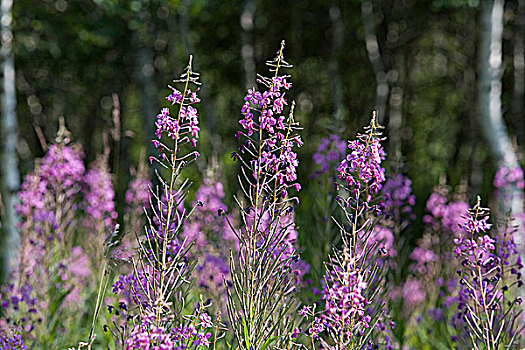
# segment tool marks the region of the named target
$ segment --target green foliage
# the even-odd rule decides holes
[[[129,169],[139,161],[142,148],[153,137],[151,127],[165,91],[156,91],[156,86],[165,86],[173,75],[184,67],[187,54],[193,54],[203,83],[200,151],[203,159],[182,175],[199,183],[208,164],[217,159],[220,179],[233,179],[239,170],[228,154],[237,148],[233,134],[239,129],[238,118],[245,86],[242,53],[240,17],[244,6],[249,1],[161,0],[18,0],[14,2],[13,24],[20,139],[18,150],[22,176],[31,170],[34,158],[45,154],[41,138],[51,142],[56,132],[59,118],[63,116],[74,138],[82,144],[88,164],[107,147],[115,188],[118,212],[122,212],[125,190],[130,178]],[[452,187],[463,185],[486,198],[491,196],[494,169],[477,123],[475,73],[479,9],[479,0],[387,1],[373,0],[375,29],[390,89],[397,88],[401,91],[400,159],[387,158],[391,169],[406,168],[418,200],[414,211],[420,218],[431,190],[443,176]],[[376,100],[376,79],[367,53],[361,13],[361,1],[326,1],[322,0],[268,1],[253,0],[256,8],[251,39],[256,68],[262,68],[267,55],[282,38],[288,39],[288,57],[293,58],[293,90],[288,98],[296,101],[295,116],[304,128],[305,146],[298,150],[301,165],[297,171],[304,193],[296,211],[301,249],[307,252],[314,246],[325,245],[322,254],[305,253],[303,257],[312,265],[313,285],[319,287],[323,259],[332,244],[331,222],[323,221],[335,203],[327,202],[326,187],[308,179],[315,165],[311,157],[321,137],[334,132],[346,140],[365,124]],[[514,33],[519,27],[516,20],[518,10],[515,2],[508,2],[505,17],[503,92],[503,111],[508,111],[513,101],[514,68],[513,63]],[[338,63],[346,118],[341,128],[335,125],[330,61],[334,56]],[[343,26],[342,51],[334,53],[331,40],[333,28],[329,13],[335,3],[341,10]],[[523,115],[504,113],[518,150],[523,150]],[[406,342],[424,350],[428,338],[413,331]],[[409,247],[419,237],[423,223],[416,221],[406,240]],[[120,119],[117,127],[113,118],[113,93],[120,99]],[[236,181],[223,181],[225,193],[239,193],[240,189]],[[389,134],[390,111],[387,105],[387,115],[381,116]],[[235,206],[230,196],[225,197],[229,207]],[[387,153],[393,155],[392,145],[386,143]],[[195,197],[191,192],[187,197],[190,202]],[[120,137],[110,134],[113,127]],[[307,292],[304,299],[315,297]]]

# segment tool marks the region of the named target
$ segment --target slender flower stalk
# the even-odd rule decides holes
[[[405,318],[408,325],[414,325],[406,328],[406,338],[411,337],[414,333],[415,346],[417,348],[429,343],[435,344],[440,347],[451,348],[464,348],[469,341],[467,335],[459,324],[463,324],[462,320],[456,318],[455,307],[458,301],[457,291],[458,287],[458,276],[456,272],[459,265],[453,255],[453,240],[465,222],[464,214],[470,206],[464,200],[464,193],[450,194],[450,189],[443,183],[434,189],[426,203],[427,214],[423,215],[424,229],[423,236],[419,239],[409,256],[411,262],[408,267],[409,273],[404,282],[402,289],[399,293],[403,308],[398,318]]]
[[[341,162],[338,168],[338,177],[344,180],[345,184],[337,184],[337,188],[345,191],[337,198],[349,225],[338,224],[343,245],[341,250],[334,250],[327,263],[323,288],[324,310],[317,312],[311,308],[303,309],[302,314],[313,319],[309,331],[315,348],[315,338],[323,349],[362,349],[379,342],[373,333],[380,320],[383,306],[376,299],[382,283],[382,276],[377,260],[379,253],[379,240],[370,240],[374,221],[380,213],[380,205],[373,199],[378,193],[385,178],[381,163],[385,154],[380,143],[382,139],[380,131],[382,127],[377,124],[375,112],[364,134],[359,134],[356,140],[348,142],[349,153]]]
[[[73,333],[84,320],[78,315],[88,298],[87,287],[91,281],[91,265],[84,246],[78,245],[77,230],[87,234],[79,224],[79,208],[85,204],[80,195],[82,186],[85,180],[83,155],[78,146],[69,144],[69,134],[62,124],[57,137],[57,143],[50,146],[47,154],[37,162],[34,170],[26,176],[19,194],[20,202],[16,209],[21,220],[19,227],[22,239],[20,258],[12,268],[9,284],[0,287],[0,334],[9,329],[16,329],[16,336],[8,341],[15,340],[18,347],[24,345],[33,348],[56,348],[62,345],[57,343],[54,333],[63,331],[62,326],[66,321],[73,329]]]
[[[515,265],[508,266],[502,262],[502,255],[508,259],[509,251],[503,247],[499,248],[501,255],[498,254],[497,241],[487,234],[493,224],[488,223],[490,209],[481,207],[481,201],[478,195],[476,206],[467,211],[466,221],[461,227],[462,229],[454,240],[455,246],[454,252],[461,266],[458,272],[461,277],[460,282],[461,286],[458,311],[468,326],[468,332],[474,349],[494,350],[499,349],[518,349],[520,336],[519,315],[515,306],[521,304],[522,300],[520,296],[509,298],[508,291],[509,285],[500,286],[504,276],[511,274],[516,270]],[[520,275],[514,287],[522,286]]]
[[[243,118],[240,122],[244,130],[237,132],[236,137],[243,142],[237,152],[232,153],[232,158],[240,160],[242,173],[238,178],[248,204],[242,204],[237,198],[245,228],[241,231],[235,231],[239,240],[239,256],[235,259],[231,257],[232,288],[228,289],[228,314],[240,349],[284,348],[288,349],[295,346],[294,340],[297,336],[294,319],[296,281],[293,264],[299,259],[292,242],[294,229],[293,205],[298,199],[290,196],[290,190],[299,191],[301,186],[297,183],[296,169],[298,162],[294,147],[303,145],[297,131],[299,127],[293,116],[293,102],[287,117],[284,113],[285,106],[289,104],[285,97],[285,91],[290,89],[289,75],[282,75],[282,69],[292,67],[283,59],[284,40],[275,59],[267,62],[273,75],[270,79],[259,75],[257,80],[262,90],[249,89],[241,110]]]
[[[201,100],[197,97],[198,88],[191,87],[199,85],[198,74],[193,71],[191,56],[185,72],[176,82],[183,85],[182,92],[170,86],[171,92],[166,98],[173,105],[174,113],[168,108],[163,108],[157,117],[156,126],[156,137],[152,142],[160,154],[156,157],[150,157],[150,163],[157,162],[166,170],[167,176],[157,175],[160,185],[156,190],[150,189],[148,221],[144,238],[138,238],[138,256],[131,258],[133,272],[129,275],[119,276],[119,280],[113,285],[113,291],[127,298],[130,305],[124,304],[111,309],[126,311],[132,324],[127,335],[118,334],[127,331],[127,327],[117,327],[110,331],[120,339],[123,346],[128,350],[153,348],[166,349],[208,348],[211,340],[216,341],[220,335],[210,339],[212,329],[219,327],[219,320],[214,324],[203,308],[209,307],[202,302],[192,315],[185,312],[192,271],[196,263],[191,261],[189,252],[194,242],[182,235],[185,223],[197,207],[204,205],[200,200],[187,212],[182,204],[188,191],[189,181],[178,181],[181,171],[200,155],[194,148],[199,137],[198,112],[193,106]],[[188,143],[192,148],[187,149]]]
[[[155,316],[155,326],[160,328],[166,315],[164,309],[170,304],[169,300],[189,272],[184,259],[187,242],[178,242],[177,237],[188,214],[184,212],[180,213],[176,209],[185,195],[187,181],[180,187],[176,189],[176,181],[182,169],[199,155],[196,151],[186,152],[183,148],[184,144],[191,143],[195,148],[199,132],[197,111],[192,105],[200,101],[197,95],[197,90],[189,90],[190,83],[198,86],[198,74],[193,71],[191,56],[186,71],[176,83],[182,83],[184,87],[182,92],[172,87],[172,93],[166,98],[177,108],[175,116],[171,117],[169,108],[164,108],[157,117],[156,128],[156,135],[158,139],[151,142],[159,152],[159,157],[150,157],[150,162],[155,160],[170,172],[166,182],[160,175],[161,192],[151,193],[153,215],[149,219],[149,229],[146,234],[147,240],[141,244],[141,258],[140,265],[135,267],[136,273],[139,266],[151,271],[151,278],[146,278],[147,291],[153,293],[151,300],[155,303],[148,305]],[[168,142],[172,143],[171,147]]]

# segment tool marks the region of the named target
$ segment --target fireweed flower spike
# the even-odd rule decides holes
[[[34,170],[26,176],[19,192],[20,202],[16,209],[20,218],[21,249],[18,259],[13,265],[11,275],[6,286],[0,286],[0,349],[3,349],[1,337],[8,328],[16,329],[16,335],[7,342],[7,349],[22,347],[21,340],[29,348],[56,348],[61,347],[49,337],[52,322],[42,322],[42,320],[64,320],[73,328],[78,326],[73,320],[66,318],[74,312],[75,316],[88,303],[81,290],[91,283],[91,264],[82,246],[73,246],[78,228],[78,207],[84,203],[80,195],[85,171],[82,159],[83,154],[77,146],[69,143],[68,132],[63,124],[58,132],[57,143],[50,146],[46,155],[36,162]],[[63,330],[62,325],[54,324],[58,333]]]
[[[338,197],[338,202],[343,210],[349,225],[338,224],[343,244],[342,250],[334,250],[326,265],[326,272],[323,285],[323,298],[325,302],[325,308],[319,312],[306,312],[306,316],[312,316],[312,323],[309,331],[314,348],[317,341],[323,349],[362,349],[382,341],[377,339],[373,333],[381,317],[382,305],[376,302],[378,292],[381,288],[382,275],[376,261],[380,250],[378,244],[368,242],[373,229],[372,220],[376,219],[380,210],[379,204],[374,201],[374,197],[381,188],[385,177],[381,162],[386,157],[380,142],[383,138],[374,112],[369,126],[365,128],[365,134],[359,134],[356,140],[348,142],[349,153],[341,162],[338,168],[338,177],[346,183],[336,185],[340,190],[344,190],[345,196]]]
[[[169,170],[169,175],[166,179],[158,175],[161,186],[155,191],[151,191],[150,196],[152,214],[148,218],[149,225],[146,235],[146,240],[142,241],[140,247],[140,260],[134,263],[135,277],[139,282],[140,291],[146,298],[141,305],[146,306],[141,315],[150,322],[150,316],[154,315],[153,324],[157,327],[162,327],[166,318],[175,311],[169,306],[178,307],[182,301],[173,301],[172,298],[189,275],[189,265],[184,261],[189,246],[188,242],[178,242],[178,236],[189,213],[178,212],[177,208],[184,197],[188,186],[187,180],[177,189],[176,181],[182,169],[199,155],[193,149],[187,150],[183,147],[189,143],[195,148],[198,137],[198,114],[193,105],[199,101],[196,93],[198,89],[191,91],[190,85],[199,85],[198,76],[192,69],[192,60],[190,56],[189,63],[184,74],[175,82],[183,85],[182,92],[171,86],[172,93],[165,98],[173,105],[172,109],[163,108],[157,116],[155,139],[151,141],[159,153],[159,157],[150,157],[150,161],[156,161]],[[140,269],[147,277],[141,279]]]
[[[455,248],[454,253],[460,264],[459,274],[461,287],[459,293],[458,317],[461,317],[468,327],[468,332],[474,349],[493,349],[508,348],[517,349],[520,342],[519,312],[515,306],[522,302],[522,298],[508,293],[509,287],[507,283],[513,271],[514,265],[506,264],[498,252],[504,252],[503,256],[508,259],[506,247],[497,247],[497,241],[487,234],[492,225],[488,223],[490,209],[481,207],[481,201],[478,195],[476,206],[467,211],[466,220],[454,240]],[[514,287],[521,286],[520,276],[517,276],[517,283],[510,285]]]
[[[189,180],[182,181],[178,186],[178,177],[184,168],[200,155],[194,149],[199,138],[198,113],[194,105],[200,101],[197,95],[199,82],[197,73],[193,72],[191,55],[185,72],[175,82],[183,87],[182,91],[170,86],[172,92],[167,97],[167,101],[171,102],[172,108],[163,108],[156,118],[156,139],[151,141],[160,154],[156,157],[150,157],[150,162],[156,162],[168,170],[168,176],[164,177],[157,172],[160,185],[156,190],[150,189],[149,198],[149,209],[145,237],[138,239],[138,256],[132,258],[133,274],[121,277],[113,286],[114,292],[127,296],[133,305],[125,306],[127,310],[138,310],[138,315],[132,315],[133,324],[124,345],[126,349],[164,348],[168,349],[197,348],[208,347],[211,334],[205,330],[218,326],[210,321],[205,324],[197,322],[200,316],[204,317],[204,303],[199,303],[198,314],[184,315],[185,303],[192,270],[195,265],[188,254],[193,243],[181,236],[184,224],[199,203],[195,204],[188,212],[181,206],[189,188]],[[113,333],[121,329],[112,329]]]
[[[184,252],[187,248],[186,242],[178,242],[177,237],[188,214],[184,212],[178,212],[177,207],[184,197],[187,186],[186,180],[181,187],[176,188],[176,181],[182,169],[199,155],[194,150],[186,151],[184,147],[188,142],[195,148],[198,137],[198,114],[193,105],[200,101],[196,94],[197,90],[191,91],[190,84],[199,85],[198,76],[192,69],[192,60],[191,56],[185,73],[175,82],[183,84],[183,92],[171,87],[172,92],[167,98],[175,108],[175,115],[170,115],[170,108],[163,108],[157,117],[156,126],[156,132],[157,140],[152,140],[153,145],[159,152],[159,158],[150,157],[150,160],[155,160],[169,170],[170,174],[167,179],[158,176],[161,183],[160,191],[152,192],[150,197],[153,202],[151,206],[153,213],[149,219],[149,229],[146,234],[147,240],[147,245],[141,245],[141,252],[153,273],[151,280],[147,280],[150,291],[154,291],[155,308],[154,312],[156,325],[164,317],[162,309],[166,306],[175,289],[182,283],[184,275],[189,273],[187,265],[184,261]]]
[[[275,59],[267,62],[273,76],[269,78],[259,75],[257,81],[261,89],[249,89],[241,109],[242,117],[240,123],[244,131],[237,132],[236,136],[241,144],[238,152],[232,155],[232,159],[237,159],[242,163],[239,182],[248,203],[244,204],[237,198],[245,228],[241,231],[235,230],[240,244],[238,257],[231,259],[232,288],[228,289],[228,312],[231,324],[240,349],[256,349],[269,348],[288,349],[295,347],[294,340],[298,335],[294,330],[294,309],[297,304],[294,297],[296,286],[294,271],[298,256],[293,246],[297,233],[294,227],[293,208],[296,198],[289,195],[300,190],[296,173],[298,162],[294,147],[303,145],[297,131],[299,127],[293,116],[293,101],[288,114],[284,112],[288,102],[285,97],[286,90],[290,89],[289,75],[282,75],[282,69],[292,67],[283,59],[284,40]]]

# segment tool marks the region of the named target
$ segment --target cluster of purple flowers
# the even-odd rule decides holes
[[[97,208],[114,208],[111,182],[103,184],[106,195],[93,199],[94,186],[99,186],[90,173],[86,175],[81,153],[78,147],[62,143],[50,145],[48,152],[36,165],[35,170],[26,176],[19,193],[20,203],[16,208],[21,220],[20,226],[22,242],[18,260],[12,268],[11,282],[4,288],[0,297],[3,311],[0,323],[6,328],[18,327],[23,337],[33,346],[40,346],[41,332],[47,332],[44,318],[55,318],[64,317],[78,311],[87,300],[87,295],[81,291],[91,282],[89,278],[92,274],[90,259],[83,246],[72,246],[71,242],[74,238],[78,212],[87,213],[86,217],[91,218]],[[96,235],[94,225],[85,225],[86,233]],[[84,199],[79,195],[84,192]],[[51,308],[55,314],[51,314]]]
[[[173,104],[178,106],[177,115],[171,116],[169,108],[163,108],[157,116],[155,136],[158,138],[151,141],[153,145],[160,153],[159,158],[149,156],[150,164],[155,160],[160,162],[164,161],[166,168],[174,168],[176,162],[181,161],[190,156],[197,158],[200,154],[196,151],[192,151],[185,155],[179,156],[181,150],[180,146],[190,142],[195,148],[199,137],[199,122],[197,109],[191,106],[201,101],[197,95],[198,89],[192,90],[188,88],[188,84],[201,85],[198,81],[199,75],[192,71],[192,60],[190,56],[189,64],[185,73],[180,76],[180,80],[174,82],[186,84],[183,92],[182,92],[170,86],[172,93],[165,98]],[[173,142],[173,145],[161,142],[163,135]]]
[[[499,261],[494,261],[493,253],[495,249],[495,240],[484,233],[490,229],[492,224],[488,223],[488,209],[479,207],[479,202],[476,207],[468,211],[468,215],[465,222],[461,226],[462,231],[458,232],[457,236],[454,240],[455,247],[454,252],[456,257],[461,260],[462,266],[474,266],[478,265],[485,266],[489,263],[490,265],[499,264]]]
[[[274,187],[276,192],[280,193],[282,197],[286,197],[289,188],[293,186],[297,192],[301,189],[300,185],[296,182],[297,178],[296,169],[299,163],[296,152],[292,151],[294,146],[302,146],[303,142],[298,134],[292,133],[297,126],[293,119],[293,106],[288,119],[282,114],[284,106],[288,104],[282,89],[287,90],[291,88],[291,84],[286,80],[291,77],[287,75],[277,76],[279,68],[290,67],[284,60],[282,50],[272,63],[276,69],[276,75],[271,78],[260,76],[256,81],[267,89],[263,91],[258,91],[254,88],[249,90],[244,100],[245,102],[241,110],[243,118],[239,121],[246,133],[238,132],[235,137],[240,138],[242,134],[247,138],[246,143],[238,149],[241,154],[247,153],[254,156],[245,162],[249,165],[254,179],[260,183],[260,194],[265,190],[272,193],[270,180],[275,180]],[[239,158],[239,153],[233,152],[232,157]],[[254,138],[254,133],[259,136]]]
[[[84,187],[83,191],[87,218],[84,223],[88,227],[96,227],[101,225],[105,228],[112,227],[117,217],[117,213],[115,209],[114,198],[115,196],[110,172],[107,168],[105,159],[99,159],[84,176]]]
[[[210,317],[205,313],[201,313],[193,322],[186,326],[180,326],[172,325],[169,318],[162,318],[162,325],[158,326],[154,314],[144,314],[141,318],[140,323],[135,326],[126,340],[125,345],[127,350],[144,349],[173,350],[180,350],[189,348],[196,349],[209,349],[211,333],[207,331],[214,327]]]
[[[286,105],[285,90],[290,90],[289,75],[282,75],[282,68],[292,67],[283,59],[284,40],[275,59],[266,62],[274,76],[269,78],[258,75],[257,81],[262,90],[250,89],[245,97],[240,123],[243,129],[234,135],[242,142],[238,151],[232,153],[232,158],[240,160],[242,164],[242,174],[239,179],[247,204],[237,201],[244,226],[238,230],[239,250],[231,262],[232,286],[228,290],[228,314],[240,349],[262,348],[271,344],[272,348],[293,348],[292,337],[296,324],[289,305],[296,305],[295,295],[298,274],[293,273],[294,265],[299,259],[294,246],[296,235],[293,213],[293,204],[297,201],[296,197],[288,197],[290,188],[300,191],[301,187],[297,181],[296,169],[299,163],[294,148],[303,144],[300,137],[296,132],[300,127],[294,120],[293,112],[295,103],[291,103],[290,112],[287,117],[283,113]]]
[[[463,216],[469,206],[466,202],[462,200],[448,201],[445,194],[440,190],[433,192],[427,201],[426,208],[429,213],[423,217],[423,221],[427,224],[432,231],[443,231],[453,236],[461,230],[460,225],[466,221]]]
[[[7,334],[2,333],[1,329],[0,331],[0,349],[5,350],[26,350],[27,348],[23,341],[22,335],[18,334],[13,334],[12,336],[8,336]]]
[[[284,97],[285,93],[281,91],[281,87],[288,91],[291,87],[291,83],[286,80],[291,76],[286,75],[282,76],[276,76],[272,78],[261,77],[256,81],[265,85],[269,90],[260,92],[255,89],[249,89],[247,94],[244,99],[245,102],[242,107],[241,111],[245,117],[239,123],[247,130],[248,136],[252,136],[254,132],[261,130],[265,130],[271,134],[276,133],[275,129],[280,130],[285,130],[285,117],[281,114],[285,105],[289,105]],[[258,124],[254,119],[253,111],[259,112]]]
[[[507,167],[503,166],[498,169],[495,175],[493,182],[493,184],[496,189],[500,189],[507,188],[509,184],[513,184],[519,189],[524,189],[525,184],[523,174],[523,170],[519,167],[511,169]]]
[[[358,195],[358,192],[363,193],[368,190],[370,194],[377,194],[382,186],[382,182],[385,181],[385,170],[381,167],[381,163],[385,158],[386,154],[380,143],[382,139],[374,136],[375,130],[370,134],[358,135],[357,139],[349,142],[348,145],[350,152],[337,168],[339,178],[344,180],[349,188],[351,188],[351,192],[354,197]],[[368,130],[372,130],[378,126],[370,125]]]
[[[370,327],[371,316],[367,312],[369,302],[365,295],[365,291],[367,287],[367,283],[364,279],[363,273],[357,268],[350,266],[335,266],[327,272],[324,279],[323,298],[326,302],[323,317],[328,327],[337,334],[343,334],[344,339],[344,343],[350,343],[350,340],[355,336],[354,331],[363,336],[364,330]],[[352,264],[349,261],[344,263]]]
[[[323,330],[327,332],[327,339],[319,338],[322,348],[341,349],[361,348],[373,341],[367,329],[374,328],[378,321],[379,314],[371,309],[372,297],[371,290],[377,288],[378,280],[383,277],[377,275],[378,255],[381,243],[391,243],[391,231],[384,237],[380,237],[380,231],[368,226],[365,216],[368,212],[377,213],[377,210],[369,210],[377,206],[372,204],[373,198],[382,187],[385,176],[381,163],[385,156],[381,143],[380,126],[376,124],[375,115],[373,117],[365,135],[358,135],[357,140],[349,142],[348,147],[352,152],[338,166],[338,177],[344,180],[347,184],[337,186],[345,189],[350,195],[342,207],[347,217],[351,218],[351,228],[349,232],[341,230],[343,245],[342,251],[335,251],[329,260],[323,283],[322,297],[325,305],[316,322],[315,317],[309,331],[310,335],[315,338]],[[375,242],[370,242],[370,236],[375,236]]]
[[[340,160],[346,156],[347,142],[341,139],[339,135],[333,134],[326,138],[322,138],[316,152],[313,156],[314,162],[321,167],[320,169],[315,172],[315,175],[318,176],[329,171],[331,169],[333,169],[333,165],[340,161]]]
[[[479,196],[476,205],[467,211],[466,220],[462,225],[454,240],[455,247],[454,253],[460,264],[458,271],[460,275],[460,289],[458,295],[458,312],[456,318],[460,325],[462,320],[468,327],[469,333],[473,344],[483,343],[487,348],[498,348],[500,343],[509,347],[517,341],[511,336],[517,332],[516,318],[518,314],[514,308],[515,304],[522,303],[522,298],[507,294],[509,287],[519,287],[523,284],[516,267],[521,264],[519,257],[516,261],[516,265],[509,263],[509,256],[515,254],[511,240],[501,246],[497,246],[497,239],[490,237],[488,233],[492,226],[489,222],[489,209],[481,207]]]
[[[382,190],[384,205],[385,209],[384,211],[387,216],[397,218],[401,216],[399,214],[412,214],[412,208],[415,204],[415,196],[412,194],[411,181],[408,177],[401,174],[392,174],[394,175],[388,176]],[[415,216],[411,215],[409,217],[413,220]],[[400,213],[395,213],[396,210]]]
[[[130,206],[151,202],[147,209],[148,223],[144,237],[139,240],[139,255],[131,259],[133,270],[130,274],[120,276],[113,286],[113,292],[122,296],[121,302],[129,310],[136,310],[129,313],[135,323],[125,342],[126,349],[165,349],[208,348],[211,333],[205,331],[211,324],[209,317],[199,311],[197,316],[192,315],[188,316],[181,315],[180,307],[188,297],[184,285],[188,283],[191,276],[193,264],[190,250],[193,242],[200,248],[206,244],[206,240],[200,241],[201,224],[210,223],[196,221],[193,226],[190,218],[193,213],[200,213],[199,219],[205,220],[209,217],[202,214],[201,209],[205,203],[199,197],[192,209],[186,210],[183,204],[188,188],[186,182],[179,186],[177,179],[181,170],[189,163],[184,160],[200,155],[195,151],[184,151],[185,144],[190,143],[195,147],[199,136],[198,112],[192,105],[200,101],[197,95],[198,88],[192,91],[188,87],[190,83],[199,85],[198,74],[192,71],[192,62],[191,57],[186,71],[177,82],[185,84],[183,92],[171,87],[172,92],[166,99],[177,106],[177,115],[172,117],[169,108],[162,109],[156,120],[156,135],[158,139],[152,140],[153,145],[160,153],[160,157],[150,157],[150,163],[155,159],[172,173],[165,178],[158,176],[161,183],[160,190],[154,191],[150,189],[149,194],[141,193],[139,189],[134,189],[129,195]],[[177,322],[186,317],[194,319],[188,326],[177,327]],[[132,303],[140,307],[131,309],[126,303]],[[147,181],[140,181],[139,185],[144,185]],[[163,143],[166,139],[170,144]]]
[[[22,185],[19,193],[20,203],[17,207],[17,211],[21,218],[22,231],[29,231],[33,229],[41,235],[45,231],[48,235],[45,239],[61,238],[64,233],[59,225],[60,218],[56,217],[64,212],[58,205],[74,198],[80,191],[85,169],[82,160],[83,154],[75,147],[54,144],[49,147],[48,153],[40,161],[33,172],[27,175]]]
[[[165,98],[174,105],[182,105],[176,117],[171,117],[169,108],[163,108],[157,116],[155,136],[160,140],[163,133],[169,138],[175,141],[179,141],[183,143],[190,141],[195,148],[200,132],[197,110],[189,104],[195,104],[201,101],[197,96],[198,89],[194,91],[187,89],[184,94],[178,90],[170,86],[172,93]],[[161,148],[161,143],[157,140],[151,141],[157,149]]]

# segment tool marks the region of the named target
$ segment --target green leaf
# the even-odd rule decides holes
[[[267,340],[264,344],[262,348],[260,349],[263,350],[267,349],[269,345],[279,338],[283,336],[284,335],[279,335],[281,336],[276,336]]]
[[[249,331],[244,317],[242,317],[242,320],[244,328],[244,335],[247,348],[248,349],[250,349],[249,335]]]

